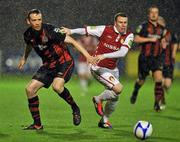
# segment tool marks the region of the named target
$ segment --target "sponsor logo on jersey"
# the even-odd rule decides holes
[[[112,37],[110,35],[106,36],[110,39],[112,39]]]
[[[49,46],[45,45],[39,45],[41,44],[37,45],[38,47],[41,51],[47,48]]]
[[[116,47],[116,46],[105,43],[104,42],[104,46],[107,48],[114,50],[118,50],[120,49]]]

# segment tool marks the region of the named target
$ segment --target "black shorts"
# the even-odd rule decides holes
[[[65,82],[65,83],[69,81],[73,72],[74,66],[74,61],[70,61],[68,62],[64,62],[66,63],[56,65],[56,67],[52,69],[49,69],[49,68],[45,66],[41,66],[39,69],[32,78],[33,79],[37,80],[45,84],[44,87],[47,88],[50,86],[53,81],[55,77],[64,78]]]
[[[162,72],[162,57],[158,56],[159,57],[155,57],[149,56],[151,57],[147,57],[144,55],[140,54],[138,60],[138,78],[141,80],[145,80],[147,76],[148,76],[150,71],[154,72],[158,70],[161,70]]]
[[[173,79],[173,75],[174,67],[173,65],[164,65],[163,68],[163,76],[164,78],[168,78]]]

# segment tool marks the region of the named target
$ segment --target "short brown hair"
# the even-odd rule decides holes
[[[159,10],[159,9],[156,5],[152,5],[152,6],[148,8],[148,15],[150,13],[151,9],[155,8]]]
[[[41,11],[38,9],[31,9],[29,12],[28,10],[27,19],[30,19],[30,15],[33,14],[41,14]]]
[[[126,17],[128,16],[124,13],[121,12],[117,13],[114,15],[114,21],[116,21],[119,16],[122,17]]]

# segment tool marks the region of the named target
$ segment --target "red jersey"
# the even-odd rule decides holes
[[[132,32],[128,32],[123,34],[120,34],[115,27],[116,26],[109,25],[111,26],[96,26],[90,27],[89,25],[86,29],[87,33],[93,35],[95,35],[99,37],[99,43],[97,47],[96,51],[94,55],[96,55],[94,56],[107,53],[111,53],[117,51],[122,47],[120,46],[124,46],[128,48],[132,48],[131,47],[133,40],[134,36]],[[116,68],[116,66],[118,58],[107,58],[105,59],[100,61],[97,65],[101,67],[106,67],[104,68],[112,69]]]

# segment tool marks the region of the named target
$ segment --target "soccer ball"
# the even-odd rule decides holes
[[[135,124],[134,128],[133,133],[134,131],[134,135],[136,136],[136,138],[143,140],[144,140],[150,137],[153,131],[152,124],[146,121],[139,121]]]

